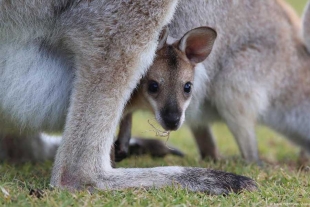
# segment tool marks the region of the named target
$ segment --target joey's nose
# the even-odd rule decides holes
[[[173,113],[167,113],[162,115],[162,118],[164,122],[165,127],[163,127],[167,130],[175,130],[179,127],[180,119],[180,115],[179,113],[175,113],[171,112]]]

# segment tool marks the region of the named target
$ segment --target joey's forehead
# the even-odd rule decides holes
[[[166,63],[166,67],[172,70],[173,69],[177,69],[180,63],[180,55],[175,47],[171,45],[167,45],[165,46],[157,52],[157,56],[156,60],[163,62],[165,65]]]
[[[172,70],[177,70],[179,66],[180,62],[180,59],[176,49],[172,46],[170,45],[164,48],[165,56],[167,63],[168,67]]]
[[[185,62],[181,59],[178,60],[180,64],[176,67],[172,67],[169,62],[165,59],[161,59],[156,61],[155,61],[153,65],[148,72],[147,76],[146,76],[148,80],[154,80],[161,83],[166,82],[183,82],[192,81],[194,78],[194,71],[193,66]]]
[[[158,66],[162,67],[162,70],[165,70],[173,72],[177,72],[182,70],[185,68],[192,68],[192,66],[188,59],[186,57],[184,53],[179,50],[174,46],[170,45],[166,45],[156,53],[156,57],[153,64],[156,68]]]
[[[170,81],[168,82],[187,80],[187,81],[191,81],[191,77],[193,76],[193,68],[194,66],[189,62],[184,53],[183,53],[179,50],[173,46],[167,46],[167,45],[161,49],[156,53],[156,57],[154,61],[147,74],[147,79],[150,79],[155,80],[159,82],[165,82]]]

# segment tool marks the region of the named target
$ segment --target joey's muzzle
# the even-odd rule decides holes
[[[182,115],[182,111],[177,108],[167,107],[162,110],[160,114],[161,116],[162,122],[163,120],[162,127],[166,130],[176,130],[179,128],[180,124],[181,117]]]

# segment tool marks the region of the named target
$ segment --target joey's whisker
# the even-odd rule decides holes
[[[149,125],[152,126],[153,130],[156,134],[156,136],[161,137],[167,137],[166,142],[165,140],[165,145],[168,149],[172,150],[168,145],[167,147],[167,143],[170,137],[170,132],[172,131],[164,131],[157,128],[151,123],[150,124],[150,120],[148,120]]]

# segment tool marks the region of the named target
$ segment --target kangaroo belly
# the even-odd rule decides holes
[[[293,142],[299,145],[308,150],[310,150],[309,144],[310,142],[310,130],[309,126],[310,121],[310,117],[309,113],[307,113],[310,106],[309,101],[299,102],[298,106],[288,106],[284,105],[272,108],[261,118],[262,123],[268,126],[277,131],[285,136]]]
[[[43,46],[37,43],[31,43],[22,45],[18,44],[10,43],[1,45],[0,52],[0,131],[15,130],[19,131],[26,130],[46,130],[48,131],[61,130],[64,124],[74,77],[74,72],[70,64],[70,61],[66,59],[64,55]]]

